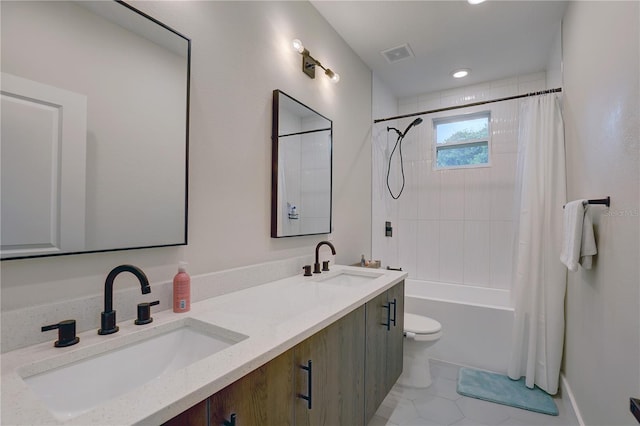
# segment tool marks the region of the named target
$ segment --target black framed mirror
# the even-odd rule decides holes
[[[1,260],[94,252],[181,245],[187,244],[187,202],[190,55],[191,41],[171,28],[121,1],[2,1],[1,6],[2,70],[2,171]]]
[[[271,236],[275,238],[331,233],[332,216],[332,121],[278,89],[273,91],[272,152]]]

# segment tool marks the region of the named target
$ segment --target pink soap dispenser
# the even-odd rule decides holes
[[[190,286],[190,277],[186,271],[187,262],[179,262],[178,272],[173,279],[173,312],[180,313],[188,312],[190,309],[190,295],[191,291]]]

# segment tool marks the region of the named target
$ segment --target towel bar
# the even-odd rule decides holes
[[[606,207],[610,207],[610,196],[605,197],[607,198],[599,199],[591,199],[587,200],[587,204],[593,204],[606,205]]]

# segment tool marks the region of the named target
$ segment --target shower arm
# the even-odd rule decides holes
[[[389,130],[394,130],[398,135],[400,137],[404,136],[403,135],[399,130],[393,127],[387,127],[387,132],[391,131]]]

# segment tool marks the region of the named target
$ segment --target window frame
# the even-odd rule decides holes
[[[486,167],[491,167],[492,163],[492,149],[491,110],[476,112],[451,116],[432,118],[433,135],[432,140],[432,166],[433,170],[449,170]],[[478,118],[484,118],[487,117],[487,137],[478,139],[440,143],[437,142],[437,126],[443,124],[472,120]],[[472,146],[476,146],[487,143],[487,154],[488,158],[486,163],[448,166],[438,166],[438,153],[439,149],[447,150],[457,147]]]

